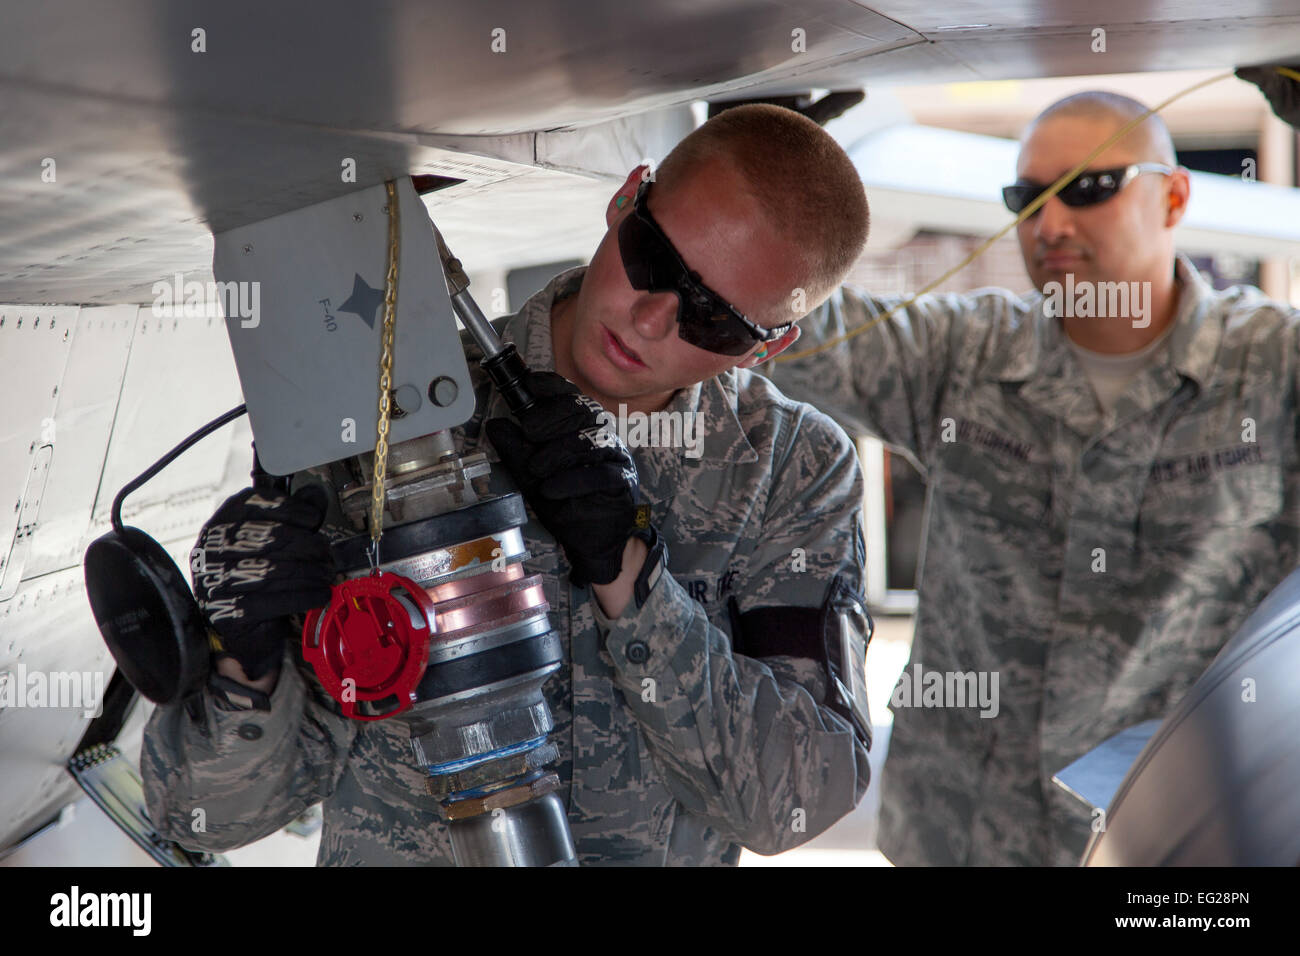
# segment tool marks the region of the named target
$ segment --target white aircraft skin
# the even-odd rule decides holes
[[[115,670],[87,604],[81,562],[87,545],[105,532],[116,491],[187,434],[243,400],[224,323],[217,315],[158,308],[159,282],[173,301],[212,280],[212,235],[410,174],[461,179],[424,199],[452,246],[474,274],[588,256],[602,227],[599,216],[614,183],[645,158],[659,158],[694,125],[691,103],[914,83],[1103,74],[1232,66],[1295,59],[1300,19],[1294,0],[1164,2],[1138,23],[1131,0],[967,0],[957,6],[909,0],[795,0],[778,8],[758,0],[615,4],[576,0],[556,4],[399,2],[366,19],[341,0],[303,5],[211,2],[197,14],[162,0],[123,0],[107,16],[98,0],[5,5],[0,12],[0,448],[0,602],[0,855],[50,823],[81,794],[65,767],[90,727]],[[123,520],[155,536],[183,569],[198,529],[223,499],[248,483],[251,432],[245,418],[203,441],[127,501]],[[137,706],[118,739],[126,751],[137,744],[148,706]],[[46,675],[38,700],[31,675]],[[491,295],[474,287],[486,311]]]

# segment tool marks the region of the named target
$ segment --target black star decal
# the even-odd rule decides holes
[[[384,292],[369,286],[359,274],[355,274],[353,289],[351,295],[339,308],[339,312],[350,312],[357,315],[373,330],[374,326],[376,311],[384,302]]]

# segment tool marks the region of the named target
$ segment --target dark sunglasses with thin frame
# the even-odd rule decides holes
[[[1153,162],[1142,162],[1114,168],[1084,171],[1069,182],[1055,195],[1066,205],[1073,207],[1084,207],[1096,204],[1111,198],[1138,176],[1145,173],[1171,174],[1174,170],[1167,165]],[[1018,214],[1046,190],[1049,186],[1027,181],[1020,181],[1002,189],[1005,206],[1014,214]]]
[[[674,293],[678,300],[677,322],[679,336],[690,344],[717,354],[742,355],[759,342],[770,342],[779,338],[793,326],[793,321],[768,330],[753,322],[721,296],[706,286],[697,273],[689,269],[648,209],[647,200],[650,180],[638,187],[632,209],[619,226],[618,244],[625,271],[632,287],[640,291]]]

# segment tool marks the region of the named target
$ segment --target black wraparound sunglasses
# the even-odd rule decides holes
[[[696,272],[690,270],[648,210],[647,197],[650,180],[638,187],[631,213],[620,224],[618,236],[620,254],[629,282],[634,289],[655,293],[672,291],[678,298],[677,320],[679,336],[687,343],[718,354],[742,355],[757,342],[770,342],[779,338],[793,326],[793,321],[771,329],[765,329],[750,320],[725,299],[707,287]]]
[[[1056,195],[1065,204],[1072,207],[1084,207],[1102,202],[1112,197],[1139,175],[1150,172],[1167,175],[1173,172],[1172,168],[1164,164],[1152,162],[1143,162],[1104,170],[1091,170],[1081,173],[1065,185]],[[1002,189],[1005,206],[1014,214],[1018,214],[1046,190],[1049,186],[1025,181],[1019,181]]]

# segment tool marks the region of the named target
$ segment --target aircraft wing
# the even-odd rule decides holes
[[[867,4],[846,0],[660,0],[614,5],[578,0],[539,5],[510,0],[471,4],[398,0],[363,8],[346,2],[178,4],[161,0],[67,0],[25,5],[8,0],[0,17],[0,301],[114,304],[150,301],[150,284],[173,273],[208,272],[211,234],[311,204],[408,172],[464,179],[445,199],[536,175],[537,167],[607,175],[626,170],[677,128],[660,131],[643,117],[696,102],[888,84],[1226,67],[1294,55],[1300,14],[1292,0],[1101,2],[970,0],[941,4],[896,0]],[[355,183],[341,178],[346,160],[355,161]],[[45,160],[54,161],[55,180],[47,182]]]
[[[917,0],[651,0],[614,4],[592,0],[448,2],[177,3],[170,0],[3,0],[0,10],[0,478],[0,606],[0,687],[16,688],[31,673],[73,669],[109,677],[114,669],[86,604],[80,561],[87,545],[106,529],[108,505],[120,487],[195,427],[241,401],[225,330],[219,320],[178,321],[149,314],[154,282],[211,277],[213,235],[411,174],[444,177],[444,187],[424,199],[469,267],[462,233],[536,263],[577,256],[609,192],[607,180],[666,150],[690,128],[693,102],[874,88],[890,84],[1230,67],[1294,57],[1300,17],[1295,0],[1095,0],[960,0],[939,4]],[[79,709],[34,711],[0,700],[0,851],[49,821],[75,790],[65,767],[92,719]],[[131,501],[127,518],[161,540],[183,566],[195,532],[223,497],[248,482],[249,430],[243,423],[193,449]],[[555,209],[555,183],[594,199],[589,209]],[[548,223],[544,242],[513,227],[529,219]]]

